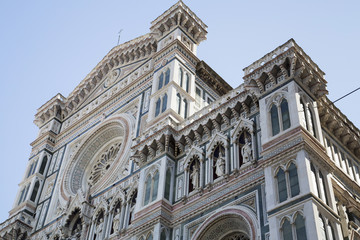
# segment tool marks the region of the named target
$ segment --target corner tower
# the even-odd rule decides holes
[[[151,23],[151,34],[157,39],[157,52],[154,56],[154,70],[152,90],[151,92],[149,113],[147,122],[149,126],[157,123],[161,121],[170,121],[179,122],[191,115],[200,107],[196,100],[196,94],[200,95],[195,86],[196,78],[196,66],[198,61],[196,55],[198,45],[206,39],[207,27],[182,1],[179,1]]]

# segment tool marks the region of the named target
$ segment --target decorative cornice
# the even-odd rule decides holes
[[[341,143],[348,149],[360,160],[360,131],[340,110],[325,96],[317,101],[319,111],[319,115],[322,127],[326,129]]]
[[[209,86],[214,90],[221,96],[224,95],[234,89],[225,81],[211,68],[203,61],[198,62],[198,63],[196,67],[196,72],[199,78],[202,80]]]
[[[185,31],[192,39],[198,45],[201,41],[206,40],[207,30],[207,26],[181,1],[179,1],[171,7],[161,15],[153,21],[152,20],[150,29],[151,33],[156,35],[159,37],[166,35],[166,33],[170,32],[173,27],[179,27]]]
[[[324,73],[296,43],[292,38],[288,41],[274,50],[244,69],[245,75],[243,78],[246,86],[253,87],[257,87],[262,94],[273,89],[280,84],[295,79],[298,84],[304,88],[304,89],[312,98],[317,99],[328,93],[326,87],[327,83],[324,77]]]

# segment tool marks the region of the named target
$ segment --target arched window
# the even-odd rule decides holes
[[[212,169],[213,180],[214,180],[224,175],[225,171],[225,148],[221,145],[219,145],[214,149],[212,158],[213,162]]]
[[[167,240],[166,230],[164,229],[162,229],[160,237],[160,240]]]
[[[32,169],[32,173],[33,175],[37,167],[38,161],[37,159],[34,164],[33,171]]]
[[[305,226],[305,222],[303,216],[300,214],[299,213],[296,217],[295,222],[296,234],[297,240],[307,240],[306,230]]]
[[[309,129],[308,124],[307,113],[305,105],[302,100],[301,98],[300,103],[302,109],[299,111],[301,111],[301,115],[303,115],[303,120],[304,126],[308,131]]]
[[[328,224],[330,231],[328,231],[329,235],[329,240],[336,240],[335,235],[334,229],[331,223],[328,223]]]
[[[34,163],[33,162],[30,166],[27,176],[28,178],[32,173],[32,171]]]
[[[180,116],[181,112],[181,97],[179,93],[177,95],[177,100],[178,110],[177,112]]]
[[[179,84],[182,88],[183,84],[183,71],[181,67],[179,70]]]
[[[158,192],[159,175],[159,172],[157,171],[154,176],[153,180],[152,193],[152,201],[156,200]]]
[[[26,189],[25,195],[24,196],[22,200],[22,202],[25,201],[26,197],[27,198],[30,187],[30,184],[29,184]]]
[[[285,130],[289,128],[290,128],[290,117],[289,112],[288,103],[286,99],[283,99],[280,106],[281,110],[282,120],[282,124],[283,130]]]
[[[151,191],[151,181],[152,183],[151,175],[148,175],[145,182],[145,192],[144,205],[147,205],[149,203]]]
[[[324,177],[321,171],[319,171],[319,179],[320,183],[319,183],[321,191],[322,197],[322,199],[326,202],[327,206],[329,204],[328,201],[326,188],[325,181]]]
[[[280,132],[279,121],[278,112],[277,108],[275,104],[273,104],[270,111],[271,118],[272,130],[272,135],[274,136]]]
[[[188,103],[186,99],[183,100],[184,104],[184,119],[186,119],[188,114],[187,111],[188,113]]]
[[[137,194],[137,189],[133,194],[131,198],[129,212],[128,221],[128,225],[130,225],[132,223],[134,210],[136,204]]]
[[[139,239],[140,240],[144,240],[144,237],[141,236]]]
[[[162,72],[159,77],[158,86],[158,90],[159,90],[163,87],[163,83],[164,75]]]
[[[155,113],[155,117],[157,117],[160,113],[161,100],[159,97],[158,100],[156,102]]]
[[[278,192],[279,202],[282,202],[286,200],[287,198],[287,191],[286,180],[285,173],[281,167],[278,171],[276,176],[278,185]]]
[[[165,188],[165,192],[164,195],[165,199],[166,199],[170,201],[170,197],[171,185],[171,179],[172,173],[171,175],[171,170],[169,167],[166,172]]]
[[[315,138],[317,137],[315,125],[314,118],[314,114],[313,110],[309,108],[309,117],[310,119],[309,123],[311,124],[311,129],[312,133]]]
[[[241,167],[243,163],[245,163],[251,159],[247,159],[252,156],[251,155],[252,150],[251,149],[251,136],[249,132],[247,131],[243,131],[240,135],[238,141],[238,146],[239,158],[238,165],[239,163],[239,168]]]
[[[190,78],[189,74],[186,74],[185,81],[185,88],[186,92],[189,92]]]
[[[163,97],[162,105],[162,109],[161,112],[164,112],[166,110],[167,106],[167,98],[168,98],[166,93]]]
[[[288,170],[290,183],[291,197],[293,197],[299,194],[300,192],[299,183],[298,178],[297,169],[294,163],[291,163],[289,168]]]
[[[328,240],[326,233],[326,227],[323,217],[322,218],[321,214],[319,214],[320,230],[320,239],[323,240]]]
[[[150,233],[149,233],[146,239],[147,240],[153,240],[153,235]]]
[[[30,199],[31,201],[35,202],[37,195],[40,185],[39,181],[36,181],[34,185],[34,186]]]
[[[18,201],[18,205],[21,203],[25,193],[25,189],[26,191],[25,186],[21,192],[20,197]]]
[[[278,196],[279,202],[282,202],[286,200],[290,197],[292,197],[297,196],[300,192],[299,181],[298,179],[297,168],[295,164],[291,162],[291,163],[285,172],[282,168],[279,168],[277,174],[276,174],[278,189]]]
[[[272,136],[274,136],[280,132],[287,129],[291,127],[290,118],[288,103],[286,99],[282,99],[282,100],[279,107],[277,107],[275,103],[272,104],[270,110],[270,116],[272,131]],[[280,115],[281,119],[278,119]]]
[[[169,83],[170,77],[170,69],[167,69],[166,73],[165,74],[165,84],[163,85],[167,85]]]
[[[315,191],[316,195],[320,198],[321,198],[319,192],[319,188],[317,179],[316,174],[316,170],[312,163],[311,162],[310,168],[311,166],[311,172],[312,182],[314,183]]]
[[[283,240],[293,240],[292,230],[291,226],[290,221],[286,218],[282,225],[282,230]]]
[[[44,174],[45,168],[46,168],[47,160],[48,160],[46,155],[45,157],[44,155],[44,157],[40,166],[39,172],[40,174]]]
[[[146,179],[145,184],[145,191],[144,202],[144,206],[148,204],[151,201],[149,200],[153,201],[156,200],[158,192],[159,174],[159,173],[157,170],[154,175],[149,174]]]

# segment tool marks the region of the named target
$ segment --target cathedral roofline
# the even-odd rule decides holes
[[[356,157],[360,158],[360,131],[335,105],[330,99],[325,96],[318,100],[319,113],[321,125],[325,128],[338,139],[338,141],[348,148]]]
[[[200,78],[208,85],[218,93],[221,95],[223,95],[227,93],[231,90],[233,89],[230,85],[209,66],[203,61],[199,61],[201,62],[198,62],[196,67],[196,71]]]
[[[305,52],[296,42],[292,37],[288,41],[281,45],[277,47],[277,48],[266,54],[262,57],[243,69],[244,73],[244,78],[248,75],[253,71],[254,71],[258,68],[262,67],[273,59],[274,59],[284,52],[288,51],[290,48],[294,48],[300,55],[304,57],[309,64],[310,64],[323,78],[325,74],[319,67]]]

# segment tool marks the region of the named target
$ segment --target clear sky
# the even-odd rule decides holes
[[[1,73],[0,116],[0,195],[0,222],[5,221],[12,206],[26,167],[31,148],[29,144],[37,137],[38,129],[33,123],[34,115],[39,107],[59,92],[66,97],[109,51],[117,42],[117,33],[122,28],[121,43],[149,32],[150,22],[160,15],[177,1],[165,0],[150,1],[146,0],[102,0],[22,1],[18,0],[8,1],[2,0],[0,4],[0,67]],[[243,74],[242,69],[288,40],[292,37],[326,74],[330,99],[334,100],[360,86],[359,68],[360,44],[360,1],[324,1],[260,0],[254,1],[224,0],[220,1],[198,0],[194,1],[183,0],[208,26],[208,40],[200,44],[198,51],[198,57],[206,62],[234,88],[242,83]],[[360,90],[335,104],[356,126],[360,128]]]

